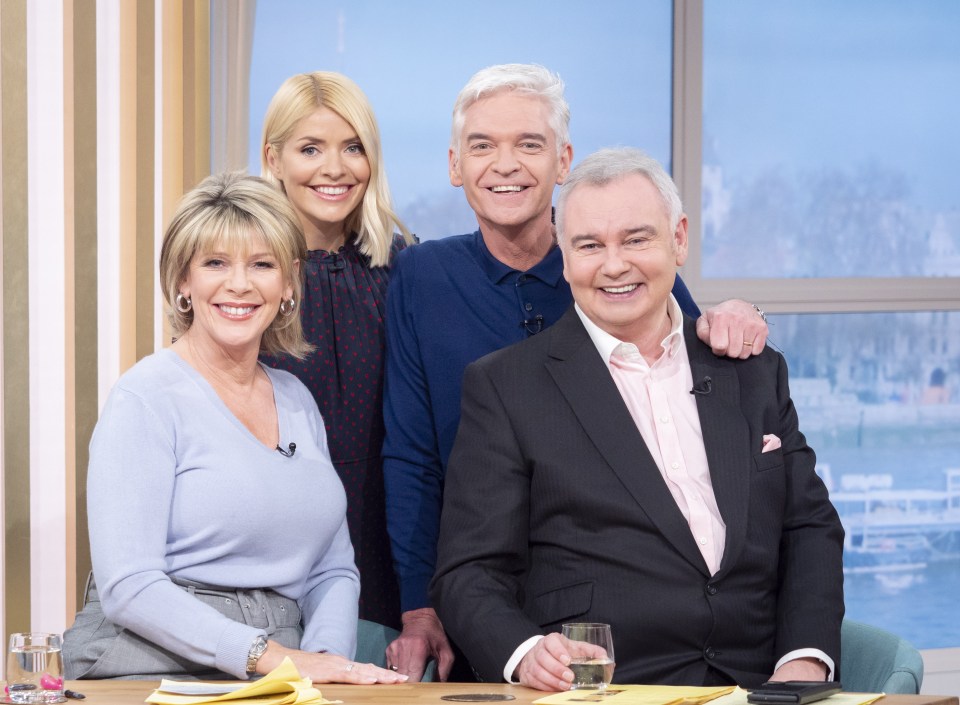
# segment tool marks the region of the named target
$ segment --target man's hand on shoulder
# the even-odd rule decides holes
[[[743,359],[759,354],[764,348],[768,333],[768,327],[762,314],[753,305],[741,300],[732,299],[723,302],[705,311],[697,321],[696,328],[699,339],[710,346],[715,355]]]
[[[803,657],[786,662],[777,669],[769,680],[778,682],[793,681],[825,681],[827,676],[827,665],[815,658]]]
[[[422,678],[428,660],[433,657],[437,662],[438,675],[441,681],[446,681],[452,667],[454,655],[435,610],[431,608],[423,608],[402,613],[403,628],[400,636],[389,645],[386,650],[387,663],[396,667],[399,673],[409,675],[410,682],[419,682]]]
[[[516,670],[516,678],[522,685],[544,691],[568,690],[575,676],[568,666],[573,658],[603,658],[606,654],[602,647],[582,642],[570,640],[560,634],[554,632],[549,634],[539,641],[522,659]]]

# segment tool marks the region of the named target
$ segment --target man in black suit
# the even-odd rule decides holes
[[[572,682],[571,659],[598,655],[557,633],[564,622],[604,622],[612,624],[617,664],[613,681],[694,685],[732,683],[753,687],[766,680],[824,680],[838,677],[842,592],[842,526],[814,469],[815,457],[799,430],[782,356],[770,350],[745,360],[716,358],[696,337],[693,320],[684,319],[669,291],[687,252],[687,224],[674,183],[657,162],[635,150],[623,149],[595,153],[572,171],[559,192],[557,227],[565,269],[576,304],[549,331],[483,358],[466,369],[462,395],[462,419],[447,471],[437,572],[430,590],[442,621],[483,680],[514,680],[544,690],[564,689]]]

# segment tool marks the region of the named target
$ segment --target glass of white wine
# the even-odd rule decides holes
[[[610,684],[615,668],[615,655],[610,625],[601,623],[570,623],[562,625],[562,635],[574,642],[581,642],[599,647],[606,653],[598,655],[595,649],[585,649],[577,654],[578,649],[574,645],[571,662],[568,666],[574,674],[574,679],[570,689],[594,689],[603,690]]]

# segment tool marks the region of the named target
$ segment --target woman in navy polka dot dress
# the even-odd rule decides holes
[[[325,422],[332,460],[347,492],[349,528],[361,577],[360,617],[399,628],[400,622],[398,587],[393,569],[386,525],[381,454],[384,431],[382,415],[385,297],[393,255],[412,241],[412,237],[393,211],[382,161],[379,130],[370,103],[354,81],[334,72],[317,72],[293,76],[283,84],[272,99],[265,118],[262,145],[262,175],[283,189],[300,218],[310,252],[304,266],[306,281],[300,312],[306,339],[318,349],[303,362],[288,357],[268,362],[293,373],[312,391]]]

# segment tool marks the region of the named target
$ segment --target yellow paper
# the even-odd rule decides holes
[[[663,686],[634,685],[610,685],[603,691],[586,689],[566,691],[535,700],[536,705],[557,705],[563,703],[609,703],[613,705],[700,705],[728,694],[734,690],[734,686],[714,687]]]
[[[230,703],[264,705],[312,705],[332,702],[323,699],[320,691],[314,687],[310,679],[301,677],[295,666],[289,658],[284,658],[283,662],[271,672],[260,679],[252,682],[233,692],[213,696],[201,695],[183,695],[163,691],[178,682],[164,679],[159,687],[145,701],[157,705],[198,705],[208,703]]]

